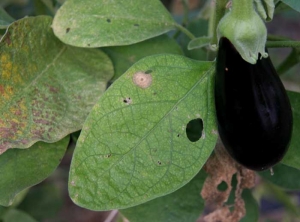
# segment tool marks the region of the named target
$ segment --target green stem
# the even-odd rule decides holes
[[[289,47],[296,48],[300,48],[300,41],[269,41],[266,43],[266,47],[269,48],[284,48]]]
[[[189,10],[188,1],[186,0],[181,0],[183,7],[184,11],[183,22],[182,20],[182,25],[185,26],[189,23],[189,16],[188,18]]]
[[[185,34],[192,40],[196,38],[190,31],[181,25],[177,23],[175,23],[175,27],[179,30]]]
[[[285,73],[286,72],[291,68],[297,64],[298,64],[299,60],[298,59],[298,51],[295,49],[292,50],[292,51],[285,59],[276,69],[278,74],[280,75]]]
[[[290,40],[290,39],[286,37],[280,36],[269,34],[268,33],[267,40],[270,41],[285,41]]]
[[[213,27],[212,25],[213,34],[212,38],[211,45],[217,44],[218,43],[217,32],[217,27],[219,23],[220,19],[221,20],[225,13],[226,9],[227,0],[216,0],[215,4],[215,16],[213,20]]]
[[[216,45],[218,44],[217,27],[219,23],[219,22],[223,17],[225,13],[226,10],[227,0],[216,0],[213,12],[211,18],[210,16],[209,32],[209,36],[211,36],[210,33],[212,33],[212,39],[210,43],[212,45]],[[211,50],[208,50],[208,52],[207,57],[209,61],[214,60],[216,56],[216,52]]]

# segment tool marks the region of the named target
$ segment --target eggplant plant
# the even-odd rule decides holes
[[[19,1],[8,0],[0,2],[0,222],[62,220],[63,201],[57,180],[63,181],[75,208],[84,212],[81,221],[87,221],[87,212],[102,211],[106,218],[100,221],[160,222],[171,221],[177,222],[204,221],[259,221],[259,204],[263,207],[270,194],[278,199],[285,211],[282,215],[290,220],[299,218],[298,203],[293,202],[292,195],[287,190],[300,190],[300,146],[299,131],[300,87],[299,77],[300,41],[286,37],[269,34],[266,24],[279,23],[287,13],[294,16],[296,20],[300,18],[300,2],[291,0],[210,0],[204,1],[114,0],[27,0]],[[277,56],[273,48],[288,48],[292,51],[285,57]],[[74,221],[70,212],[67,221]],[[181,17],[175,13],[179,10]]]

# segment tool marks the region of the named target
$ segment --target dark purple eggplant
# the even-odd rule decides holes
[[[287,151],[291,137],[293,120],[290,103],[284,87],[269,57],[260,59],[253,65],[243,60],[242,58],[228,39],[224,37],[220,39],[216,65],[215,86],[215,103],[219,135],[228,153],[240,164],[250,169],[258,171],[265,170],[279,162]]]

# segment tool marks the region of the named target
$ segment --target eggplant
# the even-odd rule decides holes
[[[215,84],[215,104],[219,135],[228,153],[239,163],[247,168],[257,171],[265,170],[273,166],[281,160],[286,152],[287,152],[292,133],[293,117],[290,102],[284,87],[269,57],[267,58],[258,59],[256,64],[251,64],[242,59],[242,58],[235,48],[227,38],[221,37],[219,44],[219,48],[216,65]]]

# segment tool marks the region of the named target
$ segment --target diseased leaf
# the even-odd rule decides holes
[[[295,10],[299,12],[300,12],[300,1],[298,0],[280,0]]]
[[[107,53],[111,58],[114,65],[115,73],[113,80],[115,80],[125,73],[126,70],[136,62],[141,59],[147,56],[164,53],[177,54],[181,55],[183,53],[179,46],[174,39],[171,38],[166,35],[162,35],[142,42],[127,46],[123,46],[107,47],[103,48],[103,51]]]
[[[4,29],[8,27],[7,26],[13,22],[14,20],[1,6],[0,8],[0,29]]]
[[[8,206],[12,204],[16,195],[20,192],[26,188],[30,187],[40,182],[49,176],[56,168],[59,164],[64,154],[68,144],[69,138],[68,136],[62,140],[58,142],[49,144],[41,142],[34,144],[31,148],[27,149],[11,149],[6,152],[0,156],[0,173],[1,177],[0,184],[0,205]]]
[[[84,121],[93,106],[105,90],[107,82],[113,75],[113,69],[111,61],[104,53],[99,50],[93,49],[84,49],[68,47],[63,44],[54,36],[50,26],[52,19],[47,16],[40,16],[25,18],[14,23],[9,27],[8,31],[1,40],[0,45],[0,154],[9,148],[27,148],[37,141],[54,142],[81,128]]]
[[[157,55],[145,58],[136,63],[109,88],[94,107],[85,124],[77,143],[71,166],[69,181],[69,193],[75,203],[86,208],[96,210],[121,209],[137,205],[177,190],[191,180],[199,171],[213,150],[217,139],[212,88],[212,82],[215,63],[195,61],[181,56],[171,55]],[[185,130],[193,119],[202,124],[203,130],[199,132],[200,139],[191,143]]]
[[[187,184],[183,187],[179,189],[171,194],[152,200],[148,202],[135,207],[129,208],[120,211],[131,222],[140,222],[142,217],[142,222],[187,222],[196,221],[201,214],[204,209],[204,200],[201,198],[200,193],[203,184],[206,177],[206,173],[202,170]]]
[[[293,114],[293,131],[291,140],[289,148],[286,154],[281,162],[282,163],[288,166],[293,167],[299,170],[300,170],[300,148],[299,150],[300,144],[300,136],[299,138],[300,132],[300,94],[295,92],[290,92],[289,90],[288,95],[291,103]]]
[[[85,47],[95,47],[110,46],[127,45],[139,42],[162,34],[174,29],[176,24],[172,17],[159,0],[116,0],[112,1],[100,0],[91,0],[88,2],[80,0],[67,0],[64,4],[57,12],[52,25],[56,36],[63,42],[74,46]]]

